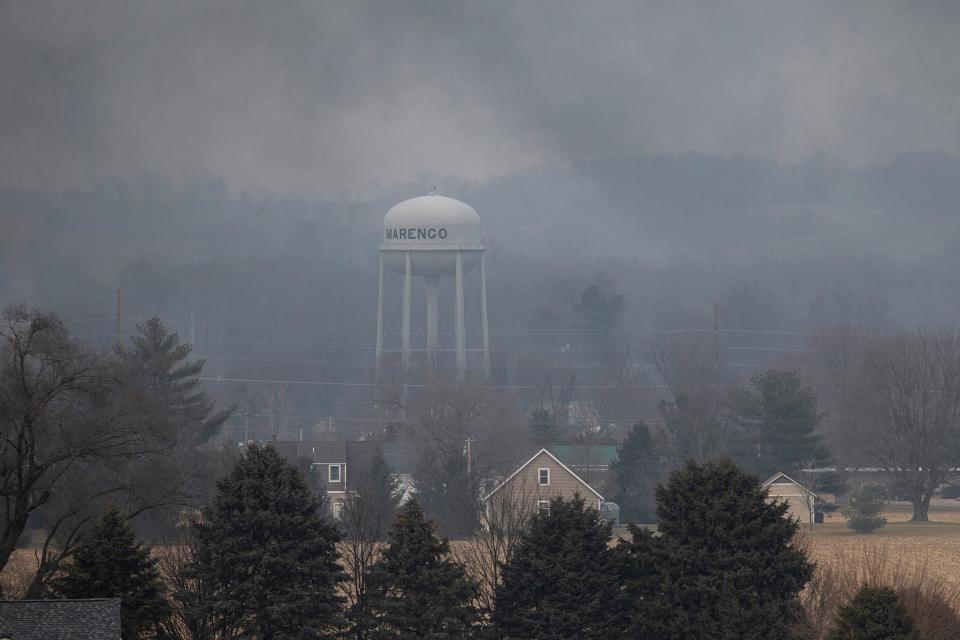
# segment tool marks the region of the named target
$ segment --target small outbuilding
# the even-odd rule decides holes
[[[8,638],[12,640],[121,640],[121,600],[117,598],[96,598],[90,599],[0,601],[0,638]]]
[[[762,487],[767,489],[769,498],[788,503],[788,516],[797,520],[802,524],[815,524],[817,495],[784,473],[778,472],[763,483]]]

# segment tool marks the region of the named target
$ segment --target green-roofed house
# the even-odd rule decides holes
[[[601,487],[605,486],[611,463],[617,458],[617,445],[597,444],[573,444],[571,445],[555,445],[549,448],[553,454],[580,477],[594,487]]]

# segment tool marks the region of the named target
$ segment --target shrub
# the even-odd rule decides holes
[[[835,627],[827,640],[920,640],[912,621],[894,590],[888,587],[879,587],[864,585],[850,603],[840,608]]]
[[[882,514],[884,502],[883,492],[881,488],[874,485],[863,485],[848,494],[846,503],[841,511],[842,515],[846,518],[848,527],[860,533],[869,533],[885,526],[887,520]]]
[[[832,629],[840,606],[851,601],[863,584],[889,587],[894,590],[923,640],[955,640],[960,637],[960,584],[953,582],[945,572],[936,569],[926,557],[906,555],[894,546],[876,539],[862,539],[836,545],[824,554],[818,554],[814,576],[800,597],[807,614],[802,638],[813,640],[824,638]],[[799,540],[800,548],[806,548],[810,543],[809,539]]]

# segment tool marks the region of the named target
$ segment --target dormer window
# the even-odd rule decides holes
[[[329,465],[329,483],[337,483],[341,482],[341,465]]]

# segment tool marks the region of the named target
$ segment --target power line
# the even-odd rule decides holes
[[[363,382],[326,381],[286,379],[241,378],[228,377],[199,377],[200,381],[221,383],[228,382],[259,384],[281,384],[315,386],[335,386],[368,388],[373,387],[384,387],[382,384]],[[575,388],[582,390],[626,389],[645,390],[655,390],[668,389],[667,385],[579,385]],[[477,384],[473,388],[488,389],[537,390],[541,388],[534,385],[489,385]],[[412,383],[403,385],[407,388],[432,388],[429,384]]]

